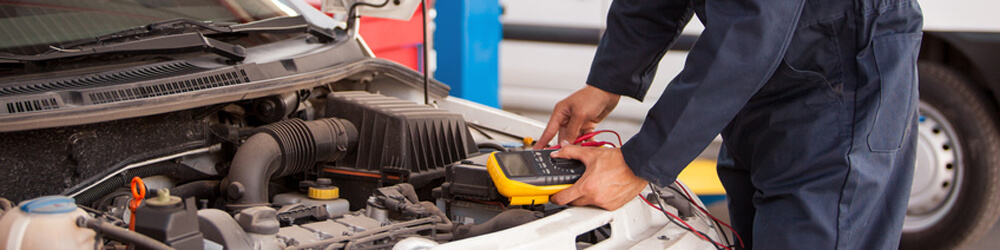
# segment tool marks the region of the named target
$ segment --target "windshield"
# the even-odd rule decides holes
[[[180,18],[209,21],[241,23],[283,16],[298,15],[281,0],[79,0],[75,1],[25,0],[12,1],[0,0],[0,53],[6,53],[26,55],[37,54],[48,50],[52,46],[71,41],[94,37],[159,21]]]

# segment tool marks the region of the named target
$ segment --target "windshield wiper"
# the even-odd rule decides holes
[[[139,27],[133,28],[59,46],[51,46],[51,51],[33,55],[18,55],[7,53],[0,53],[0,63],[15,63],[20,64],[91,55],[117,53],[130,54],[202,51],[219,55],[235,61],[242,61],[246,56],[244,47],[223,42],[206,36],[221,34],[260,33],[295,33],[302,32],[311,34],[318,38],[320,42],[330,42],[336,40],[338,34],[331,30],[320,28],[310,23],[302,16],[275,18],[241,24],[224,24],[186,19],[175,19],[162,21]]]
[[[207,52],[214,53],[233,60],[241,61],[246,58],[245,49],[239,45],[233,45],[210,38],[196,32],[197,33],[187,33],[149,37],[131,41],[77,49],[65,49],[52,47],[57,51],[33,55],[19,55],[0,53],[0,63],[15,63],[38,62],[50,60],[100,54],[119,53],[163,53],[201,50]]]
[[[161,34],[172,34],[188,32],[197,30],[206,35],[223,34],[248,33],[308,33],[318,37],[322,43],[336,40],[336,35],[333,31],[321,28],[310,23],[302,16],[292,16],[290,17],[280,17],[240,24],[226,23],[219,23],[208,21],[200,21],[189,19],[173,19],[156,22],[143,26],[104,35],[90,39],[83,40],[61,46],[64,48],[73,48],[78,46],[131,37]]]

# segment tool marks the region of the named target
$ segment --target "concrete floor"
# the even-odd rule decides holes
[[[998,223],[993,226],[993,228],[977,242],[973,244],[966,248],[966,250],[991,250],[1000,248],[1000,223]]]

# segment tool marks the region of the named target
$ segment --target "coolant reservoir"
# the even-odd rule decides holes
[[[0,248],[7,249],[95,249],[95,231],[77,226],[76,221],[81,216],[88,216],[85,211],[77,207],[73,199],[65,196],[47,196],[20,203],[17,207],[5,213],[0,218]]]

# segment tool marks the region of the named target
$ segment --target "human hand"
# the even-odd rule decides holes
[[[572,145],[563,145],[561,149],[552,153],[551,156],[559,158],[577,159],[584,163],[586,170],[579,180],[572,186],[551,196],[550,201],[559,205],[571,204],[576,205],[593,205],[608,210],[616,210],[634,198],[644,189],[648,182],[636,176],[626,164],[620,149],[616,148],[584,147]]]
[[[546,128],[534,147],[535,150],[543,149],[546,145],[558,132],[559,136],[559,141],[574,141],[580,134],[593,131],[598,123],[604,119],[616,106],[620,99],[620,95],[610,93],[595,87],[588,85],[583,88],[575,92],[555,105],[554,109]]]

